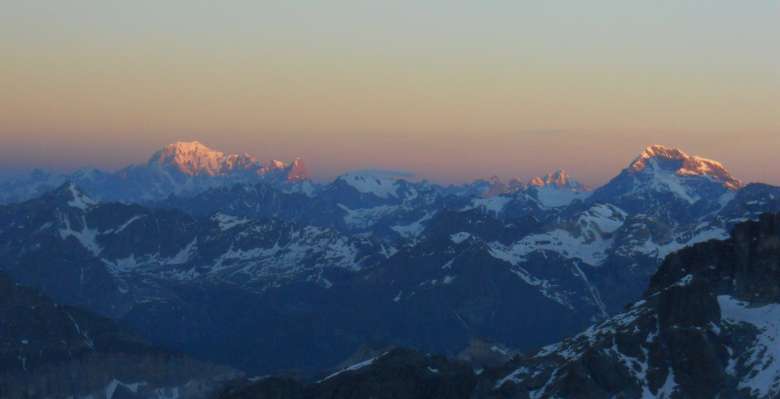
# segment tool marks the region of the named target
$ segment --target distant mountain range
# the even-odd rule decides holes
[[[275,160],[264,163],[247,154],[226,154],[195,142],[177,142],[166,146],[152,155],[146,164],[132,165],[115,172],[107,172],[90,168],[78,170],[71,174],[53,174],[38,170],[32,172],[29,176],[0,183],[0,202],[16,202],[34,197],[68,182],[76,184],[95,198],[109,201],[136,202],[158,200],[173,195],[191,195],[210,188],[240,183],[270,182],[280,186],[288,186],[294,189],[307,190],[308,173],[302,159],[297,159],[289,163]]]
[[[780,210],[780,187],[740,183],[719,163],[662,146],[649,146],[605,185],[591,190],[560,171],[524,183],[492,179],[446,187],[423,181],[410,181],[396,175],[366,171],[345,174],[325,185],[308,181],[302,161],[259,163],[249,156],[226,155],[197,143],[176,143],[155,154],[148,163],[112,173],[82,171],[68,176],[39,176],[3,183],[0,216],[0,269],[22,284],[35,287],[60,303],[84,307],[134,328],[154,344],[256,374],[287,370],[310,375],[337,366],[367,344],[383,347],[402,346],[454,356],[468,350],[476,339],[523,352],[557,341],[622,312],[625,305],[639,299],[666,256],[685,247],[714,239],[725,240],[735,225]]]
[[[172,143],[154,153],[145,164],[131,165],[114,172],[109,172],[91,168],[80,169],[70,174],[50,173],[37,169],[28,176],[0,182],[0,203],[12,203],[34,198],[67,182],[75,184],[95,199],[107,201],[132,202],[146,202],[164,199],[171,195],[182,196],[191,196],[213,188],[230,187],[236,184],[248,184],[263,183],[272,185],[285,191],[311,194],[321,186],[312,182],[303,160],[298,158],[290,162],[274,160],[262,163],[249,154],[228,154],[212,149],[197,141]],[[586,192],[586,188],[567,175],[565,171],[560,170],[542,177],[536,177],[525,183],[515,178],[506,183],[495,177],[457,186],[442,187],[433,184],[437,189],[454,193],[491,197],[533,187],[541,189],[549,188],[563,191]],[[394,195],[396,182],[409,178],[408,174],[378,170],[363,170],[346,173],[335,180],[362,192],[384,198]]]

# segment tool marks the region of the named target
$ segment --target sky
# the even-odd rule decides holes
[[[74,0],[4,2],[0,18],[0,174],[36,166],[66,170],[87,165],[110,169],[145,161],[153,151],[174,140],[196,140],[227,152],[247,152],[261,159],[304,157],[314,176],[325,180],[349,169],[379,168],[410,171],[433,180],[452,182],[492,175],[527,178],[562,167],[587,184],[598,185],[614,175],[649,144],[661,143],[721,161],[741,180],[780,183],[780,2],[764,0],[546,1],[466,1],[452,0],[208,1],[184,0],[119,2]]]

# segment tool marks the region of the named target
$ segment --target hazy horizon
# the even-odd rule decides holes
[[[593,188],[597,187],[606,183],[631,163],[640,152],[649,145],[658,144],[670,147],[676,146],[662,143],[650,143],[639,148],[625,159],[623,163],[611,169],[601,171],[602,179],[588,179],[580,175],[578,170],[559,166],[552,166],[546,169],[538,169],[539,173],[530,173],[519,168],[517,173],[502,174],[489,172],[480,175],[475,172],[470,177],[449,179],[432,176],[407,168],[384,168],[369,164],[358,167],[339,170],[329,174],[321,172],[304,157],[302,157],[314,180],[322,182],[329,181],[346,172],[368,172],[392,175],[409,180],[429,180],[436,183],[449,184],[457,184],[497,176],[505,180],[516,178],[526,182],[532,178],[542,176],[560,169],[565,171],[573,178]],[[183,138],[169,143],[162,144],[135,160],[116,166],[103,166],[87,163],[68,166],[34,165],[23,167],[5,167],[0,164],[0,178],[10,178],[24,176],[36,169],[57,173],[69,173],[82,168],[95,168],[112,172],[128,166],[146,163],[156,150],[178,141],[198,141],[212,149],[226,153],[247,153],[254,156],[259,160],[265,162],[275,159],[290,162],[294,157],[282,159],[278,158],[263,158],[244,150],[229,150],[211,145],[207,142],[195,138],[187,139]],[[734,172],[727,163],[723,164],[737,178],[746,183],[754,182],[773,183],[772,181],[767,181],[743,178]],[[701,154],[689,151],[683,147],[677,147],[691,155],[700,156],[722,162],[720,159],[705,156]],[[580,159],[586,161],[593,158],[587,157]],[[599,154],[595,152],[589,152],[594,156]],[[556,150],[550,149],[553,154]],[[476,170],[484,170],[483,167]]]
[[[501,1],[487,6],[455,1],[373,3],[360,1],[295,3],[259,1],[224,4],[185,1],[120,3],[82,0],[64,3],[15,2],[5,6],[0,21],[0,48],[5,56],[0,71],[0,170],[40,168],[67,170],[87,165],[108,169],[145,161],[153,151],[172,141],[196,139],[224,152],[248,152],[260,159],[304,157],[316,179],[329,179],[346,170],[372,168],[407,170],[434,181],[455,182],[490,176],[530,178],[563,167],[589,186],[604,183],[649,144],[660,143],[723,162],[738,179],[780,184],[780,119],[776,110],[780,104],[780,3],[764,0],[747,3],[725,1],[663,1],[641,4],[612,0],[595,3]]]

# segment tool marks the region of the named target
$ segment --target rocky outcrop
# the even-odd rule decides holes
[[[498,381],[485,383],[483,394],[492,397],[640,398],[644,397],[675,398],[773,398],[780,393],[780,363],[774,342],[780,337],[776,319],[780,313],[780,215],[765,214],[758,221],[738,224],[729,240],[702,243],[669,255],[654,277],[642,300],[634,304],[626,311],[564,342],[547,347],[532,355],[517,359],[495,375]]]

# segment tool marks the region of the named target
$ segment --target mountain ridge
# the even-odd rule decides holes
[[[145,164],[136,164],[111,172],[90,168],[80,169],[70,174],[52,174],[37,170],[26,177],[0,181],[0,202],[9,203],[31,198],[54,188],[67,181],[73,181],[95,197],[101,199],[137,202],[157,201],[172,195],[194,195],[211,188],[250,183],[269,182],[282,186],[290,192],[301,192],[311,196],[323,184],[313,183],[304,160],[298,157],[290,162],[277,161],[261,162],[249,154],[230,154],[210,148],[199,141],[179,141],[167,145],[155,152]],[[540,191],[558,191],[549,196],[553,207],[567,205],[575,199],[583,199],[591,190],[570,177],[566,171],[559,169],[544,176],[532,178],[525,182],[515,178],[505,182],[496,177],[446,187],[430,183],[444,191],[459,195],[479,194],[486,198],[527,190],[535,187]],[[745,186],[741,181],[733,177],[721,163],[701,157],[689,155],[680,149],[658,145],[652,145],[645,148],[621,173],[639,175],[657,167],[657,160],[675,163],[672,173],[677,178],[706,178],[714,182],[719,182],[730,192]],[[325,186],[341,179],[367,178],[366,174],[359,171],[347,171]],[[382,188],[376,195],[387,196],[393,189]],[[561,199],[559,193],[569,191],[581,195],[566,195]],[[410,181],[403,174],[392,179]],[[611,182],[607,182],[593,190],[597,192]],[[364,183],[355,185],[360,189]]]
[[[100,317],[82,309],[58,304],[33,289],[16,284],[4,274],[0,272],[0,314],[3,326],[0,330],[0,364],[2,368],[0,375],[0,395],[4,398],[42,398],[95,397],[139,399],[144,398],[164,399],[175,395],[182,398],[206,399],[226,381],[241,376],[235,370],[198,361],[176,352],[155,347],[111,320]]]
[[[247,154],[229,154],[212,149],[197,141],[179,141],[165,146],[153,154],[146,163],[132,164],[111,173],[88,167],[69,174],[52,174],[37,170],[25,178],[12,179],[0,183],[0,203],[17,202],[32,198],[57,187],[66,182],[76,183],[81,189],[97,199],[140,203],[161,200],[171,195],[193,195],[215,187],[237,184],[268,182],[292,191],[312,193],[309,172],[302,158],[297,158],[290,163],[274,160],[264,163]]]
[[[648,184],[656,175],[622,174],[613,191],[582,192],[555,205],[536,187],[486,197],[478,190],[445,188],[426,182],[392,178],[385,195],[376,195],[370,184],[361,191],[341,180],[305,192],[271,181],[220,185],[190,196],[175,194],[162,201],[131,204],[97,198],[97,205],[72,191],[82,185],[60,187],[58,200],[45,195],[25,203],[0,206],[0,238],[6,242],[3,267],[23,282],[46,289],[52,297],[128,321],[148,333],[150,339],[220,361],[235,361],[238,367],[259,372],[294,368],[309,371],[340,362],[364,339],[456,354],[476,338],[521,350],[554,340],[621,311],[624,303],[637,299],[666,254],[696,243],[725,237],[734,224],[780,208],[780,188],[753,184],[732,191],[704,176],[680,176],[668,171],[696,202],[681,198],[665,186]],[[251,351],[222,341],[227,335],[254,341]],[[253,309],[235,308],[242,300],[258,304]],[[222,331],[210,328],[216,314],[222,322]],[[510,303],[534,304],[530,309]],[[551,192],[571,192],[546,186]],[[413,333],[425,325],[425,334]]]
[[[707,241],[671,254],[654,275],[642,298],[627,305],[624,311],[560,342],[518,355],[503,365],[474,369],[459,361],[403,349],[392,349],[340,369],[323,379],[311,382],[271,378],[232,387],[223,393],[222,399],[245,399],[275,392],[280,399],[373,397],[380,398],[406,397],[413,398],[439,397],[480,399],[539,398],[611,398],[642,399],[711,398],[772,399],[780,393],[780,353],[775,346],[780,334],[777,318],[780,314],[780,214],[763,214],[758,220],[738,224],[728,239]]]

